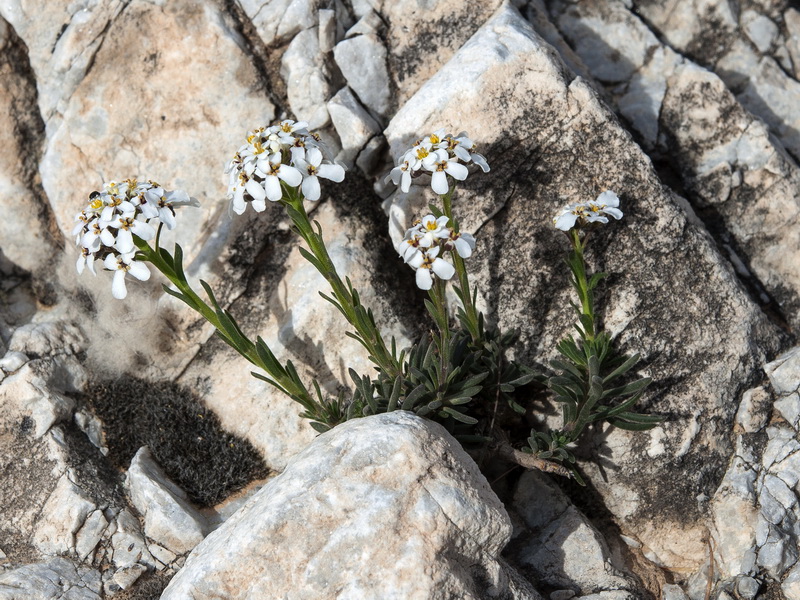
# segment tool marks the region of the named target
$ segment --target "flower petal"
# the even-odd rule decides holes
[[[301,184],[303,178],[301,173],[295,168],[291,166],[282,164],[277,171],[277,176],[284,181],[290,186],[295,187]]]
[[[145,263],[138,261],[132,261],[129,266],[129,271],[131,275],[140,280],[145,281],[149,279],[151,274],[148,268]]]
[[[555,227],[563,231],[568,231],[574,227],[578,216],[571,212],[567,212],[558,216],[554,219],[554,223]]]
[[[125,270],[117,270],[114,274],[112,284],[112,294],[114,298],[119,299],[123,299],[127,296],[127,291],[125,283]]]
[[[343,181],[345,176],[345,170],[341,165],[335,164],[323,164],[318,167],[317,172],[318,176],[338,183]]]
[[[302,193],[307,200],[314,201],[319,200],[321,193],[318,177],[313,175],[305,178],[302,183]]]
[[[250,196],[255,200],[263,200],[267,195],[265,190],[263,186],[254,180],[250,178],[245,185],[245,189]]]
[[[619,207],[619,199],[617,195],[613,191],[607,190],[597,196],[596,203],[604,205],[608,207]]]
[[[261,202],[266,198],[273,202],[279,201],[283,197],[283,192],[278,177],[273,175],[268,175],[265,179],[263,183],[265,191],[265,195],[263,195],[259,198],[255,199]]]
[[[432,264],[432,268],[435,274],[439,277],[444,280],[448,280],[452,278],[455,273],[455,268],[448,262],[441,258],[436,258]]]
[[[440,195],[447,194],[449,190],[449,186],[446,175],[444,171],[436,171],[432,173],[431,180],[431,186],[434,192]]]
[[[456,179],[462,181],[466,179],[469,173],[469,172],[466,166],[461,164],[454,161],[448,161],[445,171],[450,175]]]
[[[425,268],[421,268],[416,271],[416,283],[418,287],[423,290],[430,290],[432,286],[433,280],[431,275],[429,269]]]

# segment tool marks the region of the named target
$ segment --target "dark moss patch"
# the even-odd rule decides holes
[[[97,382],[90,386],[90,391],[84,398],[104,424],[109,461],[118,469],[127,469],[135,453],[145,444],[149,447],[155,459],[169,477],[185,490],[192,501],[202,506],[214,505],[253,480],[266,477],[269,471],[260,456],[250,443],[225,432],[213,412],[206,408],[188,389],[170,382],[151,383],[134,377],[124,377],[115,381]]]

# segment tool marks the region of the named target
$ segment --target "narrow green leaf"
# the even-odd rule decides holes
[[[604,383],[608,383],[612,381],[618,377],[624,374],[634,366],[636,365],[639,360],[640,356],[639,354],[635,354],[629,358],[622,364],[604,378]]]
[[[609,421],[611,425],[612,425],[621,429],[631,431],[645,431],[653,428],[659,423],[643,423],[629,422],[617,419],[614,419]]]
[[[611,398],[619,396],[623,396],[637,392],[647,387],[652,381],[652,379],[648,377],[643,378],[619,387],[613,388],[605,391],[603,395],[604,398]]]
[[[448,415],[456,420],[466,424],[475,425],[478,421],[474,418],[469,416],[453,408],[449,407],[446,407],[442,410]]]

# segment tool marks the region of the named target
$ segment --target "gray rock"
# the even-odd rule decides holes
[[[332,51],[337,41],[336,36],[336,25],[335,10],[329,9],[321,9],[318,11],[319,29],[319,51],[324,54]]]
[[[320,44],[320,31],[314,27],[299,32],[292,40],[281,59],[281,76],[286,81],[288,102],[293,112],[300,120],[306,121],[310,129],[321,129],[331,122],[325,104],[331,93],[324,56]]]
[[[37,563],[23,566],[0,574],[0,600],[102,600],[102,587],[100,573],[94,569],[78,568],[65,558],[55,558],[46,563]]]
[[[6,374],[13,373],[22,367],[29,359],[27,355],[21,352],[15,351],[8,351],[0,361],[0,369]]]
[[[373,137],[381,132],[381,127],[362,106],[349,87],[344,87],[335,94],[327,104],[327,109],[342,143],[342,150],[336,158],[340,161],[351,167],[359,153]]]
[[[75,535],[81,529],[90,513],[95,510],[96,506],[81,488],[74,484],[66,472],[61,477],[51,495],[42,509],[42,518],[39,522],[34,533],[33,542],[37,549],[44,554],[54,555],[71,553],[75,551]]]
[[[126,483],[132,502],[144,519],[144,533],[153,541],[177,554],[184,554],[192,550],[205,536],[209,527],[206,518],[197,511],[189,502],[185,492],[166,477],[162,470],[156,463],[147,447],[142,447],[132,460],[126,479]]]
[[[106,529],[108,522],[102,510],[97,509],[90,513],[86,518],[81,527],[77,532],[75,536],[75,553],[80,561],[92,562],[92,554],[97,546],[100,542]]]
[[[269,45],[289,39],[301,31],[314,27],[317,23],[316,16],[318,0],[241,0],[240,5],[255,27],[264,44]]]
[[[123,590],[129,589],[138,580],[141,575],[147,571],[147,567],[140,564],[133,564],[117,570],[112,577],[113,582]]]
[[[736,581],[736,591],[743,599],[750,600],[756,597],[761,586],[758,580],[752,577],[746,576],[739,576]]]
[[[781,590],[786,598],[786,600],[800,600],[800,562],[792,568],[783,580],[781,584]]]
[[[689,0],[678,0],[668,5],[644,0],[633,0],[635,8],[676,50],[705,65],[709,65],[725,82],[745,108],[763,120],[786,148],[797,158],[800,154],[800,117],[793,108],[800,98],[800,83],[793,77],[784,72],[778,62],[781,53],[770,55],[768,45],[772,45],[775,26],[770,17],[781,16],[767,14],[756,5],[742,12],[740,23],[730,3],[723,0],[709,0],[700,4]]]
[[[720,219],[734,241],[743,261],[730,249],[731,260],[748,280],[754,277],[780,304],[789,319],[796,319],[800,305],[800,274],[792,266],[800,257],[786,257],[784,253],[800,246],[800,235],[792,219],[785,216],[800,211],[800,172],[780,145],[776,145],[765,125],[744,108],[717,75],[685,59],[659,40],[644,21],[618,0],[600,3],[551,2],[550,9],[562,32],[596,79],[603,82],[619,113],[629,121],[649,152],[673,164],[679,173],[693,205],[703,208],[713,204],[715,219]],[[754,64],[741,72],[759,69],[755,55]]]
[[[513,506],[527,528],[515,537],[513,554],[514,562],[533,575],[536,581],[549,587],[571,589],[575,595],[606,591],[630,592],[639,595],[644,593],[612,557],[606,542],[601,535],[589,521],[545,475],[535,472],[527,472],[520,478],[514,495]]]
[[[91,569],[77,567],[64,558],[54,558],[48,562],[27,565],[0,574],[0,600],[102,600],[102,586],[99,572]]]
[[[365,34],[340,41],[334,49],[334,58],[349,86],[365,106],[379,116],[385,116],[390,107],[390,88],[387,67],[387,50],[376,34]]]
[[[740,22],[746,35],[753,43],[761,54],[768,52],[778,36],[778,27],[767,17],[752,10],[744,10],[740,17]]]
[[[110,532],[112,553],[110,558],[117,567],[121,568],[138,563],[153,565],[155,561],[150,554],[139,521],[127,509],[123,509],[116,516],[113,531]]]
[[[684,592],[681,587],[675,584],[667,584],[662,587],[662,600],[689,600],[689,599]]]
[[[764,367],[774,390],[780,396],[796,393],[800,390],[800,345],[782,354]]]
[[[332,589],[353,597],[405,598],[439,596],[477,599],[502,595],[509,585],[507,575],[495,559],[511,535],[511,525],[502,506],[471,459],[440,426],[403,411],[351,421],[317,438],[308,448],[294,457],[283,473],[264,486],[248,503],[198,546],[161,596],[165,600],[180,598],[246,598],[257,590],[260,596],[281,597],[289,593],[299,598],[318,598]],[[403,531],[402,536],[387,535],[387,531]]]
[[[440,127],[458,131],[468,124],[470,136],[486,151],[493,169],[485,178],[477,174],[457,191],[454,209],[464,230],[478,233],[478,251],[470,260],[471,278],[486,295],[484,302],[503,327],[522,329],[518,356],[529,356],[545,363],[558,340],[568,333],[573,319],[568,302],[572,297],[566,276],[557,267],[566,248],[549,219],[561,205],[596,196],[602,189],[614,189],[629,208],[623,221],[603,231],[603,269],[620,275],[608,301],[604,325],[628,351],[653,356],[646,373],[655,379],[671,377],[670,392],[642,404],[643,410],[675,416],[650,433],[632,434],[610,428],[596,442],[602,453],[581,464],[624,531],[647,543],[649,556],[670,568],[695,569],[707,559],[707,546],[703,544],[705,505],[696,499],[714,495],[718,474],[726,469],[736,438],[730,433],[740,392],[734,382],[746,373],[755,377],[767,353],[777,350],[778,333],[743,292],[726,259],[719,254],[702,227],[663,186],[646,158],[584,80],[574,79],[555,55],[513,8],[504,8],[483,27],[396,113],[385,133],[395,156],[416,138]],[[425,211],[430,192],[421,188],[414,200],[397,195],[389,210],[390,229],[400,231]],[[660,273],[659,289],[692,288],[692,308],[667,293],[648,300],[653,271]],[[731,314],[730,327],[710,335],[715,314]],[[535,332],[527,330],[532,310],[541,315]],[[650,453],[643,452],[649,438],[660,437]],[[510,97],[526,99],[517,105]]]
[[[736,416],[736,422],[742,429],[746,433],[754,433],[763,429],[769,419],[772,402],[772,398],[767,390],[763,386],[746,391],[743,395],[738,408]]]
[[[380,16],[375,12],[370,10],[370,11],[361,16],[357,22],[345,32],[345,39],[355,37],[359,35],[370,34],[378,34],[383,27],[383,23]]]
[[[800,78],[800,12],[795,8],[789,8],[784,14],[784,22],[786,26],[788,37],[786,41],[786,48],[790,56],[794,69],[795,78]]]

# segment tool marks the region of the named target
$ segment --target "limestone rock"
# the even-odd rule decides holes
[[[381,132],[381,128],[360,103],[349,87],[344,87],[331,98],[327,105],[334,127],[339,135],[342,145],[342,150],[336,158],[350,167],[352,167],[359,153],[372,138]]]
[[[175,240],[181,243],[189,260],[193,257],[223,207],[216,200],[224,196],[222,170],[225,160],[238,148],[246,131],[272,119],[274,109],[262,90],[262,82],[251,61],[226,28],[219,7],[205,3],[200,10],[195,3],[180,1],[160,7],[145,1],[132,1],[114,18],[113,33],[106,35],[104,25],[94,29],[94,19],[82,29],[67,30],[76,49],[91,54],[94,67],[74,82],[74,90],[64,102],[58,119],[47,120],[47,143],[40,169],[43,185],[62,231],[71,231],[74,215],[80,208],[81,199],[104,181],[138,176],[153,179],[172,189],[184,189],[201,201],[201,209],[184,210],[180,215],[180,227],[162,241],[170,249]],[[21,36],[25,41],[45,33],[35,19]],[[122,71],[128,81],[138,81],[135,94],[117,82]],[[77,173],[85,188],[83,192],[62,184],[65,180],[75,181]],[[95,19],[112,8],[85,12]],[[140,36],[145,31],[159,31],[159,36]],[[199,53],[198,48],[213,49]]]
[[[438,0],[422,3],[417,0],[403,0],[392,2],[384,2],[378,11],[388,25],[386,36],[390,78],[396,91],[394,110],[401,106],[418,91],[420,87],[448,62],[455,53],[491,16],[503,2],[499,0],[467,3]]]
[[[43,518],[37,523],[33,539],[33,543],[42,553],[51,555],[66,554],[75,550],[75,536],[84,524],[90,514],[96,509],[95,505],[78,486],[77,487],[65,472],[59,480],[52,494],[42,509]]]
[[[729,429],[735,414],[738,389],[733,383],[746,373],[755,374],[767,353],[778,347],[779,335],[742,290],[734,274],[700,225],[674,196],[667,193],[644,155],[584,80],[574,78],[513,8],[502,8],[395,115],[385,133],[395,154],[412,140],[441,126],[455,131],[469,123],[469,133],[489,158],[493,170],[486,176],[475,175],[460,187],[453,205],[464,230],[478,232],[478,250],[470,264],[492,314],[496,314],[502,327],[521,328],[523,355],[545,362],[560,338],[569,333],[571,289],[560,264],[566,250],[549,220],[561,205],[595,196],[605,188],[619,193],[626,219],[602,232],[602,269],[618,277],[606,300],[605,326],[627,352],[640,352],[654,381],[670,379],[669,389],[642,404],[643,410],[670,417],[650,434],[633,434],[611,429],[595,442],[596,453],[582,465],[622,527],[648,543],[648,555],[671,568],[692,568],[704,561],[707,550],[701,543],[705,510],[697,496],[712,497],[733,445]],[[400,200],[390,208],[390,222],[407,226],[428,204],[424,190],[416,201]],[[648,457],[641,449],[648,436],[663,436],[663,442]],[[691,307],[668,290],[693,289]],[[718,336],[707,329],[711,323],[728,323]],[[518,105],[506,101],[510,96],[526,99]],[[614,469],[597,466],[607,458]],[[530,314],[540,315],[530,330]]]
[[[160,467],[156,463],[147,447],[143,447],[136,454],[127,473],[126,482],[133,504],[144,518],[144,533],[152,540],[176,554],[184,554],[192,550],[206,535],[208,528],[207,520],[188,502],[185,492],[167,478]]]
[[[495,560],[511,533],[509,518],[474,463],[441,427],[403,411],[348,422],[321,436],[291,461],[284,472],[255,494],[249,502],[196,548],[183,568],[173,579],[161,598],[246,598],[255,593],[271,597],[321,598],[333,591],[355,597],[409,598],[413,597],[470,598],[501,597],[508,588],[508,578]],[[387,530],[404,532],[401,536],[387,535]]]
[[[704,0],[700,2],[681,0],[669,3],[655,2],[651,0],[633,0],[633,6],[675,49],[714,71],[737,96],[742,105],[755,115],[763,119],[786,148],[797,158],[800,154],[800,131],[796,106],[800,97],[800,82],[782,68],[780,63],[788,53],[785,42],[776,34],[784,23],[781,12],[767,9],[768,3],[760,6],[756,3],[738,13],[729,2],[718,0]],[[775,2],[775,9],[785,3]]]
[[[0,222],[0,246],[6,258],[23,269],[39,274],[47,268],[61,244],[60,234],[54,226],[51,214],[36,174],[44,126],[36,105],[37,89],[24,44],[1,16],[0,27],[5,33],[0,36],[0,80],[2,84],[0,95],[0,188],[0,205],[5,216]]]
[[[327,70],[320,46],[320,34],[318,28],[314,27],[302,31],[295,36],[281,58],[281,74],[286,82],[288,102],[293,112],[301,120],[307,122],[310,129],[321,129],[331,122],[325,104],[331,93],[328,81]]]
[[[681,57],[660,41],[644,22],[620,1],[579,3],[550,2],[550,10],[559,27],[596,79],[604,83],[620,114],[628,120],[644,142],[644,147],[658,158],[670,162],[679,173],[689,199],[719,237],[730,240],[725,246],[744,278],[753,279],[778,301],[781,311],[789,319],[795,319],[800,301],[800,274],[793,266],[796,260],[785,255],[798,246],[796,221],[800,212],[800,171],[761,122],[744,109],[718,76]]]
[[[514,495],[513,506],[527,528],[515,537],[513,545],[514,564],[524,567],[525,571],[533,575],[538,584],[550,588],[571,590],[574,595],[618,591],[624,598],[629,594],[639,598],[644,594],[630,574],[624,572],[624,567],[613,558],[606,542],[598,531],[589,521],[545,475],[528,471],[520,478]]]
[[[242,0],[240,4],[245,13],[255,27],[263,43],[267,45],[281,42],[294,36],[299,32],[313,27],[317,22],[317,0]]]
[[[103,599],[100,573],[92,569],[75,567],[71,562],[63,558],[55,558],[46,563],[39,563],[23,566],[0,574],[0,599],[5,600],[99,600]]]
[[[376,34],[369,33],[343,40],[334,47],[334,56],[336,63],[344,76],[348,85],[355,93],[364,105],[378,115],[385,116],[390,108],[390,89],[387,68],[387,52],[386,48]]]

